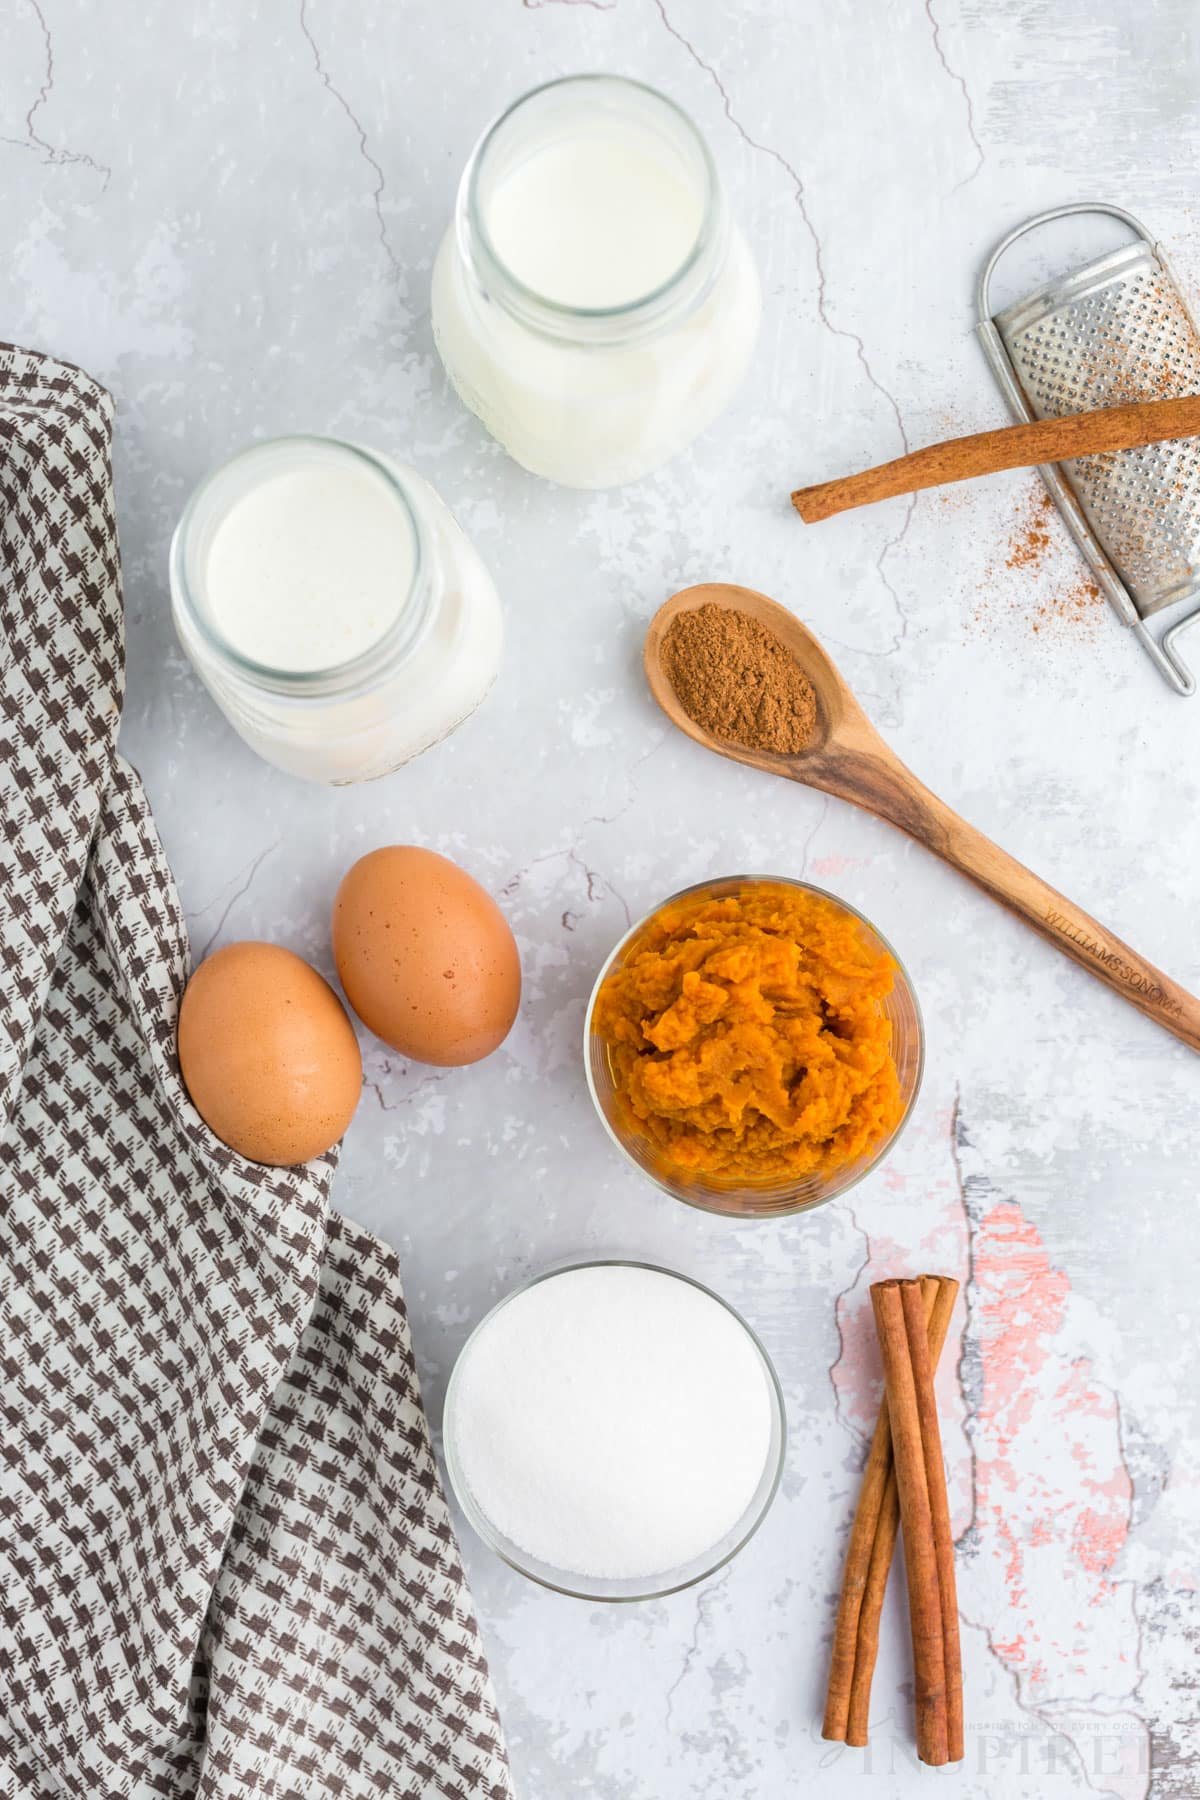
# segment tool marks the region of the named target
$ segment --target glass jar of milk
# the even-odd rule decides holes
[[[500,608],[495,588],[479,556],[431,487],[411,469],[354,445],[323,437],[294,436],[257,443],[211,473],[193,494],[171,543],[170,576],[174,619],[181,644],[220,708],[244,740],[274,766],[316,781],[345,784],[381,777],[448,735],[480,704],[497,674],[501,641]]]
[[[633,80],[587,75],[553,82],[525,96],[497,121],[478,144],[460,184],[455,220],[441,245],[433,275],[432,314],[436,344],[461,398],[518,461],[536,474],[579,488],[602,488],[634,480],[665,462],[712,422],[728,403],[750,360],[761,307],[757,275],[745,241],[728,214],[710,151],[692,121],[666,97]]]

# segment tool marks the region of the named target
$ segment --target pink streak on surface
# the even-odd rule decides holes
[[[975,1236],[971,1325],[981,1356],[982,1391],[975,1423],[976,1513],[984,1564],[974,1572],[984,1595],[994,1654],[1017,1676],[1026,1703],[1066,1701],[1104,1690],[1117,1697],[1129,1691],[1129,1594],[1111,1576],[1128,1534],[1133,1487],[1122,1456],[1116,1398],[1096,1379],[1088,1359],[1066,1355],[1058,1346],[1071,1290],[1066,1274],[1052,1266],[1039,1232],[1016,1204],[1003,1200],[987,1211]]]

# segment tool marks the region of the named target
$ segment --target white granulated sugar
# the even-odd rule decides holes
[[[766,1468],[772,1433],[772,1398],[761,1356],[740,1323],[719,1303],[682,1279],[640,1267],[602,1266],[564,1271],[518,1294],[481,1329],[459,1366],[447,1430],[461,1473],[480,1512],[524,1553],[566,1572],[604,1579],[636,1579],[666,1574],[715,1547],[744,1515]]]

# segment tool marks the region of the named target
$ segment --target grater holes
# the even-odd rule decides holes
[[[1035,415],[1045,417],[1200,390],[1200,340],[1177,292],[1154,263],[1082,292],[1005,340]],[[1067,467],[1068,478],[1095,532],[1144,612],[1200,586],[1200,446],[1188,440],[1084,459]]]

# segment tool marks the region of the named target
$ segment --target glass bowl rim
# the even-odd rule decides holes
[[[802,878],[773,874],[753,873],[713,877],[691,884],[664,898],[627,929],[605,960],[595,980],[585,1009],[582,1047],[585,1077],[592,1104],[607,1135],[637,1172],[673,1199],[711,1216],[725,1218],[739,1225],[751,1226],[811,1212],[853,1190],[875,1170],[896,1145],[910,1120],[923,1084],[926,1060],[926,1039],[923,1012],[908,970],[891,942],[866,914],[834,892]],[[763,884],[789,887],[824,898],[862,923],[892,959],[914,1012],[917,1044],[917,1059],[913,1086],[900,1119],[866,1164],[847,1180],[815,1198],[795,1204],[786,1203],[768,1212],[737,1213],[691,1196],[639,1162],[607,1116],[596,1088],[590,1052],[594,1011],[601,986],[625,949],[663,910],[693,895],[734,884]]]
[[[718,1573],[743,1550],[760,1529],[776,1499],[784,1471],[788,1439],[787,1409],[776,1366],[756,1332],[733,1304],[703,1282],[676,1269],[644,1259],[612,1255],[562,1259],[525,1278],[493,1304],[472,1329],[457,1353],[447,1386],[442,1412],[442,1447],[451,1490],[466,1519],[482,1542],[507,1566],[546,1590],[591,1603],[624,1605],[659,1600],[688,1589]],[[768,1487],[754,1512],[747,1508],[745,1529],[719,1559],[681,1580],[670,1580],[662,1585],[648,1585],[639,1592],[608,1594],[551,1580],[511,1553],[474,1499],[455,1453],[449,1424],[453,1399],[468,1352],[493,1318],[523,1294],[546,1281],[571,1272],[604,1267],[640,1269],[684,1282],[721,1306],[742,1329],[756,1351],[765,1373],[772,1411],[772,1437],[778,1436],[778,1446],[763,1473],[771,1472]]]

